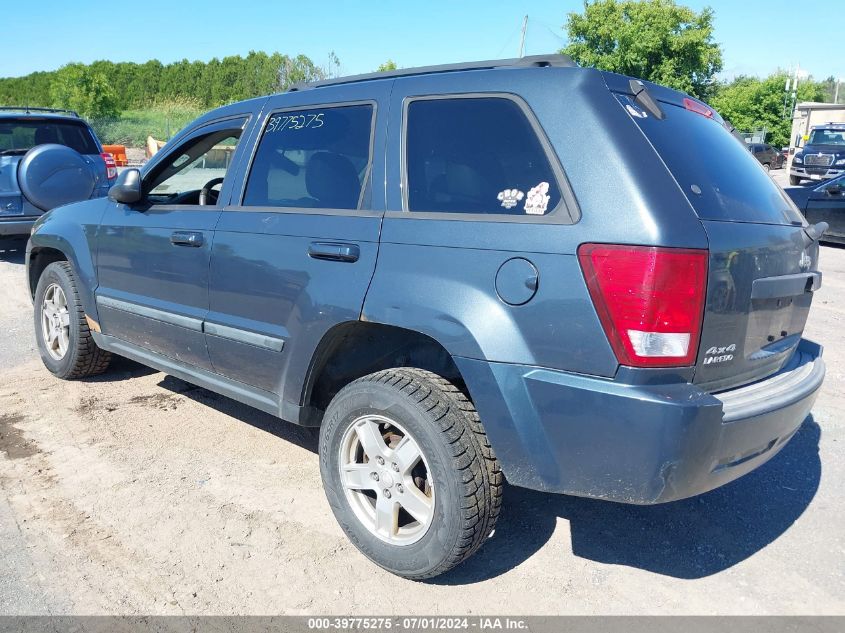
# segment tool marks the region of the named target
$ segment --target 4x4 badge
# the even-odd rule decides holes
[[[806,252],[802,252],[801,257],[799,261],[799,266],[802,271],[805,271],[809,269],[812,263],[812,259]]]

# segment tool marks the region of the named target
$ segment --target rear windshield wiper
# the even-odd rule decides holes
[[[629,88],[633,94],[633,100],[642,108],[654,116],[656,119],[661,120],[665,118],[665,115],[658,103],[652,96],[645,85],[641,80],[631,79],[629,82]]]
[[[809,226],[805,229],[805,233],[810,237],[813,242],[818,241],[829,227],[828,222],[820,222]]]

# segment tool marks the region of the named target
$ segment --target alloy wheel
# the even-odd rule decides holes
[[[340,473],[345,495],[356,516],[371,533],[380,539],[394,545],[410,545],[423,537],[431,525],[435,507],[435,492],[428,465],[419,445],[413,437],[395,421],[380,415],[366,415],[356,419],[346,431],[340,445]]]

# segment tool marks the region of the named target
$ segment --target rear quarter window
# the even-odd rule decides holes
[[[773,224],[802,223],[802,218],[788,197],[762,168],[752,152],[735,138],[717,121],[672,104],[662,103],[666,119],[660,120],[653,117],[631,117],[640,128],[683,190],[700,219]],[[625,106],[631,103],[627,96],[617,95],[618,100]]]

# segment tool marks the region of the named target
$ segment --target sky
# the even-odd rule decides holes
[[[202,60],[257,51],[305,54],[321,65],[327,64],[331,50],[340,58],[340,74],[371,72],[389,58],[404,67],[518,56],[522,16],[529,15],[524,54],[553,53],[566,44],[564,25],[567,12],[583,10],[582,0],[393,1],[319,0],[289,2],[278,0],[205,0],[201,2],[165,0],[110,1],[78,0],[71,2],[49,0],[45,2],[7,2],[2,11],[3,32],[0,77],[19,76],[38,70],[52,70],[72,61],[88,63],[98,59],[141,62],[156,58],[165,63],[185,58]],[[723,79],[745,74],[765,76],[779,68],[792,68],[798,63],[818,80],[830,76],[845,78],[845,57],[831,46],[844,41],[845,0],[678,0],[697,10],[710,5],[715,11],[715,40],[723,46]]]

